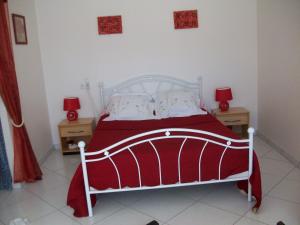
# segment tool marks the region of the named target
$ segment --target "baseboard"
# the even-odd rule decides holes
[[[257,136],[260,138],[269,145],[276,151],[284,157],[290,162],[297,167],[299,167],[300,163],[300,161],[295,160],[293,156],[292,156],[288,153],[282,148],[280,147],[271,140],[261,133],[262,132],[257,131]]]
[[[13,188],[14,189],[22,189],[24,187],[24,183],[14,183],[12,184]]]
[[[55,151],[56,151],[55,145],[52,145],[48,150],[46,154],[39,160],[38,161],[40,165],[44,163],[52,152]]]
[[[61,150],[60,144],[53,144],[53,148],[58,151],[59,150]]]

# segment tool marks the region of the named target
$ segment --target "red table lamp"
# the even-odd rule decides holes
[[[227,87],[223,87],[221,88],[217,88],[216,91],[215,96],[215,100],[219,102],[219,107],[222,112],[228,111],[229,107],[229,105],[228,101],[233,99],[232,94],[231,88]]]
[[[70,121],[74,121],[78,119],[78,114],[76,110],[80,109],[80,105],[79,98],[77,97],[67,97],[69,98],[64,98],[64,111],[68,111],[67,115],[67,119]]]

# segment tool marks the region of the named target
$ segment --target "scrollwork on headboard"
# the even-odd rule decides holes
[[[145,75],[141,76],[135,77],[120,83],[114,86],[109,88],[105,88],[103,82],[100,82],[99,84],[101,104],[101,108],[104,109],[109,99],[113,94],[122,93],[146,93],[150,95],[154,95],[156,93],[161,91],[178,90],[178,89],[182,90],[195,90],[199,94],[199,98],[202,99],[202,77],[198,77],[197,82],[191,82],[169,76],[161,75]]]

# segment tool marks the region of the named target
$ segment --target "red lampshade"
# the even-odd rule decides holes
[[[80,109],[80,105],[79,98],[77,97],[67,97],[69,98],[64,98],[64,111],[69,111],[76,110]]]
[[[227,87],[223,87],[221,88],[217,88],[216,91],[215,96],[215,100],[219,102],[224,102],[225,100],[225,102],[233,99],[232,94],[231,88]]]

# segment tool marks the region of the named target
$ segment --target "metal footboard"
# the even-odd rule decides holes
[[[167,129],[159,129],[143,133],[127,138],[101,150],[93,152],[85,152],[85,143],[81,141],[78,145],[80,149],[85,190],[87,203],[88,213],[90,217],[93,216],[90,194],[117,192],[140,190],[163,188],[216,183],[244,180],[248,180],[248,201],[251,201],[252,195],[251,185],[249,180],[253,170],[253,141],[254,129],[249,127],[248,131],[249,137],[243,140],[230,138],[206,131],[192,129],[171,128]],[[174,184],[166,185],[162,183],[163,180],[161,168],[161,159],[156,145],[155,147],[154,140],[177,139],[182,140],[180,146],[177,163],[178,169],[178,183]],[[105,158],[109,160],[113,166],[116,172],[118,180],[118,189],[96,190],[90,187],[87,167],[87,163],[105,160]],[[148,143],[152,147],[152,151],[155,153],[158,164],[159,179],[160,185],[151,187],[143,185],[140,168],[140,163],[133,150],[132,152],[132,147],[143,144]],[[198,181],[190,183],[183,183],[181,176],[181,156],[184,150],[184,147],[188,139],[198,140],[204,143],[198,161]],[[249,159],[248,172],[247,176],[242,176],[237,178],[221,179],[222,167],[222,163],[226,152],[232,150],[249,150]],[[122,152],[127,150],[132,156],[136,164],[139,182],[139,187],[132,188],[126,187],[122,187],[122,178],[120,175],[118,167],[111,157]],[[203,155],[207,149],[208,144],[212,144],[220,146],[224,148],[218,165],[218,179],[207,181],[201,181],[201,166]],[[86,158],[89,156],[93,156],[93,158]],[[242,145],[235,145],[237,144],[244,144]]]

